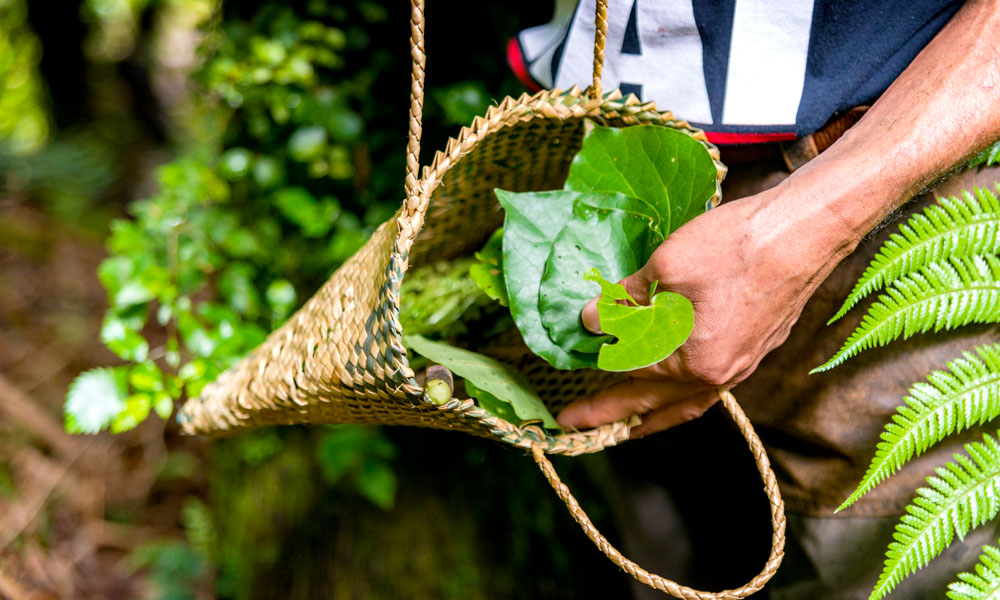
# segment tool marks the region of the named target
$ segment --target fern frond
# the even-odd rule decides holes
[[[896,280],[869,309],[862,322],[840,349],[829,361],[811,371],[813,373],[829,370],[861,352],[874,346],[883,346],[900,337],[906,339],[918,333],[946,330],[973,323],[989,323],[1000,322],[1000,260],[991,254],[931,263],[920,270]]]
[[[978,357],[969,352],[963,352],[963,356],[948,363],[948,371],[935,371],[928,375],[927,381],[914,384],[881,435],[875,456],[857,488],[837,510],[845,509],[880,482],[896,472],[915,455],[919,455],[949,435],[1000,417],[1000,344],[977,347]]]
[[[975,573],[967,572],[960,573],[956,582],[951,583],[948,587],[947,597],[952,600],[1000,600],[1000,549],[988,545],[983,547],[978,563],[975,567]]]
[[[971,159],[968,164],[969,167],[973,167],[981,165],[990,166],[997,164],[1000,164],[1000,142],[997,142],[988,147]]]
[[[928,487],[918,489],[916,496],[895,528],[894,539],[887,551],[884,569],[869,599],[877,600],[885,596],[904,578],[927,564],[950,544],[956,535],[961,539],[972,529],[994,518],[1000,510],[1000,445],[994,437],[984,434],[983,443],[975,442],[965,445],[967,455],[955,455],[955,460],[936,470],[937,477],[927,477]]]
[[[963,197],[940,198],[940,205],[927,206],[922,213],[914,214],[880,249],[835,315],[828,321],[828,325],[839,319],[867,295],[884,287],[899,278],[933,262],[939,262],[948,257],[966,257],[978,254],[997,254],[1000,250],[1000,203],[994,193],[984,188],[975,188],[975,195],[965,190]]]

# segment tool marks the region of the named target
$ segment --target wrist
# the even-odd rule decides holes
[[[874,147],[864,138],[853,137],[849,131],[844,139],[785,180],[779,187],[785,210],[794,213],[800,227],[814,230],[820,244],[827,249],[823,258],[834,258],[837,262],[852,252],[862,238],[915,191],[915,182],[906,174],[893,167],[895,160],[887,149]]]
[[[797,180],[790,178],[773,188],[746,200],[755,202],[752,227],[759,250],[771,259],[787,265],[787,276],[797,279],[803,277],[810,279],[818,273],[826,274],[854,249],[863,236],[837,209],[836,197],[839,191],[813,181]]]

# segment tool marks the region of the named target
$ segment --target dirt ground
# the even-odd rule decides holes
[[[165,422],[151,418],[136,430],[123,435],[71,436],[62,427],[62,403],[69,384],[80,371],[119,362],[99,343],[99,327],[107,301],[95,272],[104,255],[100,237],[53,221],[40,212],[10,198],[0,200],[0,598],[15,600],[59,598],[142,598],[147,582],[128,567],[125,558],[132,549],[149,542],[180,537],[180,501],[199,481],[171,482],[169,491],[156,485],[165,465],[167,444],[186,444],[197,454],[200,442],[164,434]]]

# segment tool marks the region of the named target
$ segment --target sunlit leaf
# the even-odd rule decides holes
[[[479,288],[491,298],[498,301],[501,306],[509,306],[509,298],[503,273],[503,257],[502,250],[503,228],[498,228],[480,251],[475,253],[476,263],[470,265],[469,275]]]
[[[125,392],[126,386],[125,380],[127,376],[126,371],[121,369],[101,368],[87,371],[79,375],[70,386],[65,405],[66,429],[71,433],[84,433],[93,434],[110,425],[118,414],[126,408]]]
[[[586,279],[597,283],[601,286],[601,295],[597,306],[602,331],[619,339],[615,343],[602,346],[598,361],[598,368],[608,371],[628,371],[656,364],[670,355],[687,339],[693,328],[693,304],[683,296],[672,292],[661,292],[653,295],[650,306],[639,305],[627,292],[624,286],[604,280],[596,269],[585,274]]]
[[[573,160],[565,186],[567,190],[596,193],[619,193],[646,201],[661,212],[660,232],[665,236],[705,210],[708,202],[717,191],[717,169],[705,146],[686,133],[675,129],[653,125],[613,128],[595,125],[588,133],[580,151]]]

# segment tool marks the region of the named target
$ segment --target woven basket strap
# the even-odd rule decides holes
[[[771,522],[773,530],[771,552],[763,570],[749,582],[738,589],[710,592],[696,590],[649,572],[624,556],[598,531],[565,484],[561,481],[541,447],[537,444],[532,446],[532,455],[546,478],[590,540],[613,562],[637,580],[653,588],[685,600],[716,600],[745,598],[759,591],[774,574],[781,562],[784,554],[785,532],[784,504],[780,494],[775,476],[761,442],[748,419],[730,392],[721,389],[717,392],[723,404],[729,412],[749,445],[764,484],[764,489],[770,502]]]
[[[593,57],[593,79],[590,91],[590,97],[596,100],[602,98],[602,76],[605,53],[605,49],[607,33],[607,6],[608,0],[597,0],[595,14],[595,37]]]
[[[422,130],[422,107],[424,99],[425,72],[426,58],[424,44],[424,0],[411,0],[410,37],[410,48],[412,61],[410,105],[409,112],[409,126],[406,161],[405,193],[408,199],[413,198],[417,195],[418,187],[418,176],[421,134]]]

